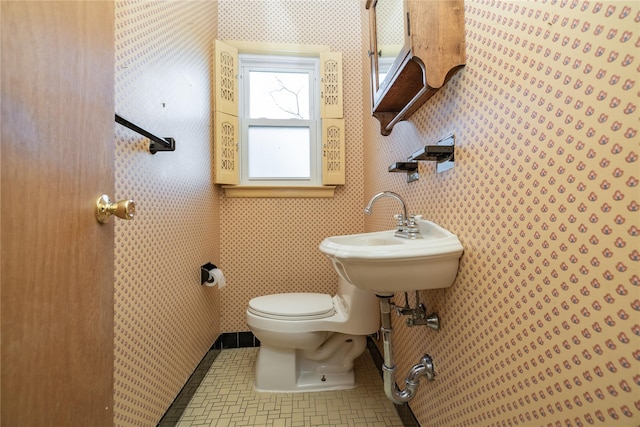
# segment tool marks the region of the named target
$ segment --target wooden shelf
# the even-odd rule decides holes
[[[378,73],[376,57],[372,56],[372,113],[380,122],[382,135],[389,135],[395,124],[410,117],[422,104],[432,96],[454,75],[465,65],[466,58],[464,32],[464,0],[414,0],[404,2],[404,11],[407,17],[405,28],[405,47],[389,72],[390,77],[382,83],[379,88],[375,88]],[[376,29],[374,0],[366,4],[371,12],[371,52],[378,52],[376,41]]]

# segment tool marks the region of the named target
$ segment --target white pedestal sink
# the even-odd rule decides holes
[[[319,248],[331,261],[338,274],[356,287],[374,292],[380,296],[388,296],[396,292],[400,292],[451,287],[456,276],[460,257],[463,251],[463,247],[457,236],[434,223],[417,216],[416,221],[420,229],[421,239],[407,239],[394,236],[395,230],[329,237],[322,241]]]

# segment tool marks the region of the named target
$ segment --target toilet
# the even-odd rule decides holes
[[[246,314],[248,327],[260,341],[255,371],[255,390],[267,392],[302,392],[346,389],[356,387],[353,368],[354,360],[366,350],[366,336],[376,332],[380,326],[380,312],[378,298],[372,293],[359,289],[340,277],[336,296],[317,293],[286,293],[261,296],[251,299]]]

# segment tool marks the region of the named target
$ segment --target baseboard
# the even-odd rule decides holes
[[[205,355],[189,378],[157,425],[157,427],[172,427],[177,425],[182,415],[211,366],[221,350],[217,349],[211,348]]]
[[[256,347],[260,346],[260,341],[250,332],[235,332],[231,333],[223,333],[218,337],[210,349],[198,365],[195,370],[174,400],[160,421],[156,427],[172,427],[176,425],[183,413],[209,369],[221,350],[249,347]]]
[[[215,342],[211,348],[220,350],[225,349],[230,349],[252,347],[260,347],[260,341],[254,336],[252,332],[233,332],[229,333],[222,333]]]
[[[233,332],[231,333],[224,333],[220,335],[200,362],[167,411],[157,425],[157,427],[172,427],[176,425],[212,364],[222,349],[230,349],[250,347],[260,347],[260,341],[250,332]],[[415,417],[408,404],[395,405],[397,412],[405,427],[420,427],[419,423]],[[382,378],[382,366],[384,359],[377,347],[371,338],[367,337],[367,347],[372,358]]]
[[[405,427],[420,427],[420,424],[407,403],[400,405],[394,405],[398,414],[402,421]],[[384,362],[384,358],[378,348],[369,336],[367,339],[367,347],[382,378],[383,377],[382,366]]]

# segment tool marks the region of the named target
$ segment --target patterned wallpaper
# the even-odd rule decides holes
[[[248,330],[243,316],[249,299],[260,294],[297,291],[333,292],[336,275],[316,247],[328,235],[392,228],[396,205],[382,202],[366,220],[361,208],[376,191],[392,190],[404,195],[411,211],[422,214],[459,235],[465,247],[457,280],[451,288],[420,293],[420,299],[443,319],[440,332],[408,327],[394,317],[394,340],[399,382],[425,351],[435,358],[438,380],[422,386],[411,406],[423,426],[489,425],[640,425],[638,258],[638,58],[640,9],[637,2],[552,0],[535,2],[483,0],[465,2],[468,65],[408,121],[398,124],[389,138],[380,136],[378,122],[369,116],[367,17],[363,1],[229,1],[175,2],[117,1],[116,6],[116,110],[124,117],[178,141],[177,152],[148,155],[145,140],[116,124],[116,198],[132,197],[138,204],[138,216],[133,222],[116,222],[115,425],[155,425],[218,333]],[[343,52],[347,138],[347,182],[332,199],[228,199],[212,186],[210,114],[210,47],[217,34],[220,39],[322,44]],[[436,175],[433,164],[420,163],[421,180],[407,185],[404,175],[386,173],[388,165],[453,132],[457,139],[455,169]],[[229,284],[221,291],[199,287],[198,267],[209,260],[221,266]]]
[[[210,118],[212,44],[216,31],[216,3],[207,1],[171,2],[157,1],[116,1],[116,113],[161,137],[170,136],[176,139],[176,152],[147,153],[148,140],[119,125],[115,125],[116,199],[131,198],[136,202],[137,215],[131,222],[115,221],[115,403],[114,426],[155,426],[220,332],[219,290],[200,286],[199,268],[203,263],[219,261],[219,213],[216,193],[212,181],[212,154]]]
[[[400,386],[408,369],[425,353],[433,355],[437,373],[436,381],[421,385],[411,407],[423,426],[533,426],[640,425],[640,395],[639,204],[638,80],[640,61],[640,6],[639,2],[546,0],[537,2],[482,0],[465,2],[467,66],[409,120],[398,124],[389,137],[379,136],[379,123],[371,117],[365,122],[365,199],[384,189],[402,194],[412,212],[420,213],[457,234],[465,246],[458,276],[451,289],[420,292],[420,300],[441,316],[441,331],[405,327],[403,319],[394,317],[394,345]],[[455,169],[437,175],[433,164],[420,162],[420,180],[407,185],[405,175],[385,173],[387,166],[452,133],[457,137]],[[390,202],[365,220],[366,231],[389,228],[397,207]]]
[[[361,84],[363,71],[361,62],[360,27],[353,24],[360,22],[360,4],[358,0],[288,1],[240,0],[219,2],[218,39],[230,40],[328,45],[334,50],[343,52],[344,106],[346,126],[346,185],[337,188],[333,199],[312,199],[226,198],[220,195],[221,265],[229,285],[221,290],[221,332],[249,331],[244,318],[248,301],[255,296],[283,292],[335,292],[337,276],[328,260],[319,252],[318,245],[326,236],[363,231],[364,219],[361,213],[363,198],[362,124],[363,120]]]

